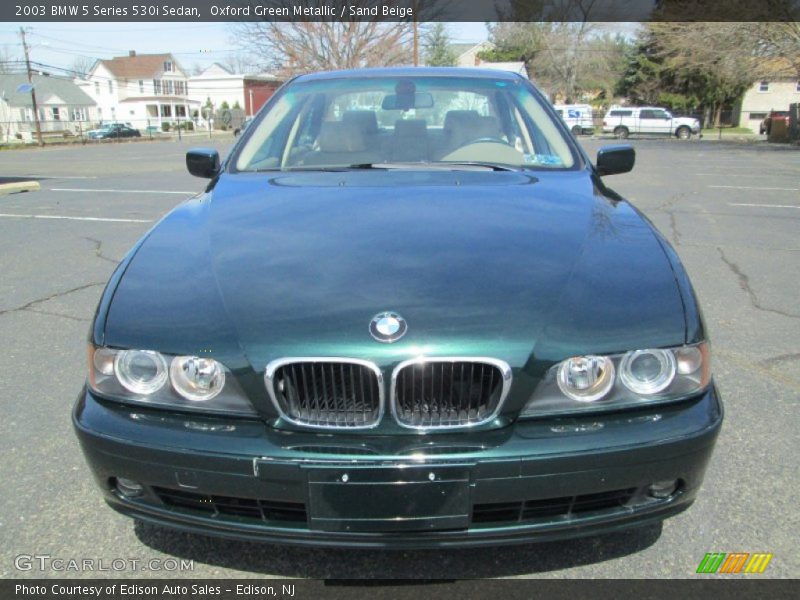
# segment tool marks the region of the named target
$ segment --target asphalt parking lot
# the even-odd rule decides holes
[[[800,529],[798,444],[800,377],[800,151],[774,146],[707,141],[635,140],[637,166],[632,174],[609,177],[608,184],[639,207],[672,242],[694,281],[712,338],[715,376],[726,407],[726,420],[698,502],[687,512],[659,526],[573,541],[491,549],[401,552],[317,550],[225,541],[137,524],[107,508],[96,491],[72,430],[69,411],[85,377],[85,339],[96,302],[117,261],[160,216],[205,185],[185,172],[183,154],[192,142],[109,144],[0,153],[0,177],[35,177],[42,188],[37,192],[0,196],[0,435],[0,573],[3,577],[100,576],[165,576],[164,571],[88,571],[81,573],[15,569],[18,555],[46,555],[68,559],[148,559],[174,556],[194,560],[194,570],[167,574],[176,577],[461,578],[518,576],[620,578],[691,577],[706,552],[770,552],[775,554],[763,577],[797,577],[800,573],[796,536]],[[590,154],[607,141],[583,139]],[[211,143],[225,151],[229,142],[217,139]]]

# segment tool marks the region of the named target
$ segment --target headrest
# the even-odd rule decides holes
[[[444,130],[450,130],[456,128],[470,127],[475,126],[480,117],[476,110],[451,110],[446,113],[444,121]]]
[[[343,113],[342,122],[352,127],[358,129],[367,135],[376,134],[378,131],[378,123],[375,111],[363,110],[348,110]]]
[[[405,120],[401,119],[396,121],[394,127],[394,132],[395,136],[411,137],[424,136],[427,134],[427,125],[425,119],[411,119]]]
[[[363,132],[343,122],[333,121],[322,122],[320,131],[319,140],[320,151],[327,152],[359,152],[365,150],[366,144]]]

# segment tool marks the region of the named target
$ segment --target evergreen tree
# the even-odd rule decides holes
[[[423,37],[424,63],[429,66],[454,66],[456,62],[456,55],[450,47],[450,40],[444,23],[436,23]]]

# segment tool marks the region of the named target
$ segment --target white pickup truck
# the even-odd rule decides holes
[[[633,134],[660,134],[674,136],[680,139],[688,139],[700,133],[701,126],[699,120],[689,117],[674,117],[667,109],[656,107],[612,107],[605,115],[603,121],[603,133],[611,133],[620,138],[625,138]]]

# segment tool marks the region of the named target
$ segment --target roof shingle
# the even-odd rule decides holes
[[[111,59],[100,60],[99,63],[105,67],[116,77],[120,79],[151,78],[158,74],[162,73],[164,69],[164,61],[171,61],[175,67],[180,67],[170,53],[164,53],[162,54],[137,54],[130,56],[115,57]]]

